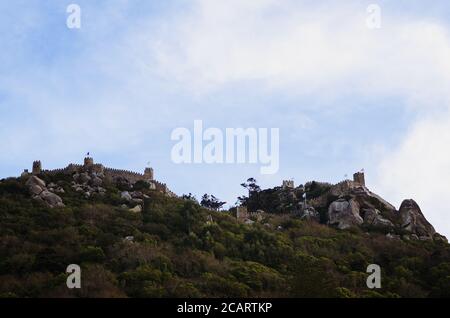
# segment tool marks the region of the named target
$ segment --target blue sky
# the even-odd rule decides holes
[[[247,0],[213,1],[209,0],[137,1],[116,0],[102,1],[0,1],[0,140],[3,148],[0,154],[0,177],[18,175],[36,159],[41,159],[45,168],[63,167],[70,162],[81,162],[85,153],[91,151],[96,161],[112,167],[141,171],[149,161],[154,168],[156,178],[167,183],[176,193],[212,193],[232,204],[243,192],[238,185],[250,176],[255,177],[265,187],[279,185],[283,179],[293,178],[297,184],[312,180],[336,182],[364,167],[369,188],[388,199],[398,207],[404,198],[415,198],[427,217],[441,232],[450,236],[450,217],[443,200],[450,194],[450,152],[448,148],[450,141],[450,62],[449,5],[447,1],[357,1],[301,1]],[[205,127],[229,128],[242,127],[280,128],[280,169],[276,175],[259,175],[259,165],[177,165],[171,162],[170,152],[174,142],[170,140],[171,131],[178,127],[192,128],[194,119],[202,119]],[[381,6],[381,29],[371,30],[366,27],[367,6],[373,2]],[[72,2],[81,6],[81,29],[68,29],[66,7]]]

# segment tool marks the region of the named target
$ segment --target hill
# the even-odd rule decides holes
[[[89,164],[71,171],[39,172],[0,181],[0,297],[446,297],[450,296],[450,247],[442,236],[434,232],[414,201],[407,201],[398,211],[363,186],[350,181],[339,185],[308,184],[303,187],[260,190],[241,200],[248,209],[266,209],[255,222],[241,222],[232,211],[214,211],[203,207],[190,197],[179,198],[163,188],[154,187],[152,178],[131,181],[119,176],[108,177],[101,171],[94,171]],[[82,269],[82,289],[68,289],[66,285],[68,264],[79,264]],[[382,271],[382,288],[372,290],[366,286],[368,264],[379,264]],[[310,203],[302,207],[303,190],[310,194]]]

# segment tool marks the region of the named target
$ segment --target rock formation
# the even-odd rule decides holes
[[[52,208],[61,207],[65,206],[61,198],[56,194],[51,191],[55,191],[53,187],[49,189],[46,187],[46,183],[41,179],[35,176],[30,176],[26,183],[26,184],[33,198],[33,199],[45,202],[48,206]],[[58,189],[59,193],[62,190]]]
[[[393,230],[395,226],[394,225],[391,221],[387,219],[382,216],[380,211],[376,209],[372,208],[366,208],[361,210],[363,217],[364,221],[363,224],[369,227],[375,228],[375,229],[391,231]]]
[[[416,234],[420,239],[424,240],[428,239],[432,239],[436,232],[434,228],[425,218],[420,208],[414,200],[410,199],[408,200],[404,200],[401,205],[399,210],[400,218],[400,224],[401,228],[410,233]]]
[[[398,210],[390,203],[371,191],[365,186],[364,177],[361,172],[355,177],[356,181],[346,180],[335,185],[318,182],[311,182],[296,188],[289,186],[284,182],[283,186],[259,191],[255,197],[248,200],[252,205],[265,210],[269,213],[282,214],[292,214],[303,220],[311,220],[324,223],[339,229],[348,229],[352,227],[359,227],[369,232],[374,231],[387,234],[388,238],[395,239],[448,241],[445,237],[437,233],[433,227],[426,219],[415,200],[405,200]],[[307,201],[303,200],[306,192]]]
[[[347,229],[353,226],[358,226],[362,224],[363,220],[359,214],[359,205],[354,199],[346,200],[342,198],[331,203],[328,209],[328,224],[336,227],[340,229]]]

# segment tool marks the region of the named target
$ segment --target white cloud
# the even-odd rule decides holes
[[[436,95],[442,97],[450,83],[450,41],[446,28],[436,22],[407,20],[383,11],[383,28],[372,31],[366,27],[366,7],[359,5],[336,5],[321,6],[289,1],[243,1],[235,0],[224,2],[197,0],[193,9],[190,13],[177,16],[158,36],[153,47],[160,73],[178,80],[192,89],[203,92],[217,89],[224,85],[244,81],[260,82],[267,88],[275,88],[291,94],[319,92],[327,97],[351,93],[376,94],[391,94],[407,97],[410,101],[423,102]]]
[[[412,198],[417,201],[425,215],[438,231],[450,235],[450,209],[446,201],[450,194],[450,112],[438,118],[431,118],[423,120],[415,124],[402,143],[394,152],[385,155],[379,166],[377,186],[381,194],[399,206],[402,200]]]
[[[396,149],[384,151],[384,155],[379,157],[378,172],[375,189],[398,205],[405,198],[414,197],[421,205],[425,214],[438,229],[450,236],[450,221],[444,200],[450,193],[450,150],[450,118],[447,113],[450,103],[450,41],[448,26],[437,21],[409,19],[400,12],[393,13],[382,10],[382,29],[370,31],[366,26],[366,7],[359,5],[333,5],[312,7],[298,2],[284,1],[230,1],[218,3],[206,0],[198,0],[194,9],[189,14],[178,16],[174,23],[164,29],[154,47],[159,73],[174,79],[199,94],[213,92],[227,85],[250,81],[262,90],[274,90],[291,95],[313,94],[317,99],[325,99],[330,106],[336,98],[347,95],[360,96],[375,100],[381,97],[392,96],[398,97],[412,111],[422,114],[423,118],[417,123],[411,122],[411,130]],[[375,149],[378,156],[380,145],[367,146]]]

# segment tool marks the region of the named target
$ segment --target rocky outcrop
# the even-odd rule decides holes
[[[334,197],[350,196],[356,200],[362,208],[372,208],[380,210],[378,211],[391,212],[395,212],[395,207],[391,204],[376,194],[372,192],[366,187],[358,183],[351,181],[347,180],[337,184],[333,186],[328,194]]]
[[[46,187],[46,183],[42,180],[36,176],[32,176],[27,180],[26,185],[26,186],[30,187],[31,186],[38,186],[43,189],[44,188]]]
[[[53,208],[56,207],[62,207],[66,206],[63,204],[62,198],[57,195],[47,190],[44,190],[40,195],[40,196],[49,206]]]
[[[48,189],[45,182],[36,176],[32,176],[27,180],[26,184],[33,198],[34,199],[46,203],[50,208],[63,207],[65,206],[62,199],[56,194],[52,192],[56,187],[60,192],[60,188],[57,188],[57,185],[53,184],[51,188]]]
[[[121,191],[120,197],[121,195],[121,199],[128,201],[131,201],[132,199],[132,197],[128,191],[123,191],[122,193]]]
[[[400,220],[400,225],[402,229],[410,233],[416,234],[420,239],[424,240],[428,239],[432,239],[436,232],[434,228],[425,218],[420,208],[414,200],[410,199],[408,200],[404,200],[401,205],[399,210]]]
[[[342,198],[331,203],[328,209],[328,225],[335,226],[340,229],[347,229],[354,226],[358,226],[362,224],[363,220],[359,214],[359,204],[355,200],[351,199],[348,201]]]
[[[90,180],[92,186],[95,187],[99,187],[103,184],[103,180],[99,177],[95,175],[91,178],[91,182]]]
[[[434,228],[425,218],[417,204],[412,200],[405,200],[399,210],[380,196],[372,192],[362,183],[349,180],[345,180],[337,184],[332,184],[320,182],[310,182],[296,188],[283,187],[261,190],[248,200],[256,208],[262,208],[270,213],[279,214],[289,213],[305,220],[312,220],[325,223],[340,229],[346,229],[361,226],[364,230],[385,233],[390,238],[409,240],[421,240],[448,241],[445,237],[435,232]]]
[[[76,173],[73,175],[72,188],[77,192],[82,193],[85,198],[89,198],[93,195],[103,195],[106,193],[106,189],[102,188],[104,175],[102,172],[89,171],[87,172]]]
[[[378,229],[381,230],[386,230],[390,231],[394,229],[395,225],[391,221],[387,219],[382,216],[380,211],[376,209],[372,208],[365,208],[367,209],[362,209],[363,220],[364,220],[363,224],[372,228]]]

